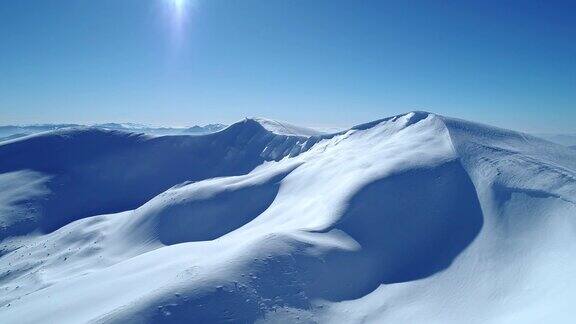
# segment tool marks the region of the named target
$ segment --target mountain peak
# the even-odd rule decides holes
[[[286,122],[280,121],[259,117],[254,117],[250,118],[246,118],[245,121],[256,123],[262,127],[266,130],[272,133],[277,135],[296,136],[307,137],[323,135],[324,133],[310,128],[299,126],[294,125]]]

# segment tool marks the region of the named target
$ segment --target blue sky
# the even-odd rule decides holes
[[[530,132],[576,132],[576,1],[466,1],[240,0],[190,0],[179,12],[169,0],[20,0],[0,2],[0,124],[58,122],[137,122],[170,125],[186,125],[214,122],[230,123],[247,116],[262,116],[310,126],[346,126],[412,110],[424,110]]]

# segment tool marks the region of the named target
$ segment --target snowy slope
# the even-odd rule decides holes
[[[151,137],[91,128],[67,129],[0,143],[0,318],[7,323],[72,323],[95,322],[128,323],[234,322],[357,323],[535,323],[543,321],[569,324],[574,314],[571,301],[576,298],[576,259],[576,151],[523,134],[421,112],[414,112],[361,125],[337,134],[321,134],[288,124],[256,118],[246,119],[212,135]]]

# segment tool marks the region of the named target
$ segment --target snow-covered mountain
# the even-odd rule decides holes
[[[13,139],[43,132],[69,128],[89,127],[110,130],[117,130],[129,132],[143,133],[151,135],[202,135],[219,131],[228,126],[221,124],[208,124],[204,126],[182,127],[166,127],[154,126],[132,123],[104,123],[102,124],[87,125],[71,124],[48,124],[26,125],[16,125],[0,126],[0,141]]]
[[[204,126],[200,126],[196,125],[188,128],[183,131],[183,133],[194,134],[204,134],[213,133],[221,130],[227,127],[227,125],[216,123],[214,124],[208,124]]]
[[[65,128],[76,127],[81,126],[77,124],[34,124],[32,125],[6,125],[0,126],[0,141],[5,140],[21,137],[32,134],[37,133],[56,130]]]
[[[0,316],[2,323],[225,323],[542,323],[572,323],[576,285],[576,151],[529,135],[422,112],[414,112],[364,124],[336,134],[324,134],[284,123],[257,118],[240,121],[220,131],[202,136],[150,136],[100,128],[67,128],[0,143]]]
[[[536,134],[536,137],[537,136],[552,142],[567,146],[576,146],[576,134]]]

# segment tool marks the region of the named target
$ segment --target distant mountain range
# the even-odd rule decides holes
[[[14,125],[0,126],[0,141],[13,139],[37,133],[75,127],[92,127],[100,129],[125,131],[130,132],[144,133],[152,135],[200,135],[219,131],[227,127],[227,125],[215,123],[202,126],[197,125],[190,127],[170,127],[154,126],[132,123],[105,123],[101,124],[88,125],[74,124],[45,124],[23,125]]]
[[[539,137],[558,144],[569,146],[576,146],[576,134],[534,134]]]
[[[156,126],[134,123],[106,123],[90,125],[74,124],[69,124],[64,123],[60,124],[43,124],[21,125],[12,125],[0,126],[0,141],[9,140],[37,133],[73,127],[93,127],[101,129],[142,133],[159,136],[164,135],[202,135],[217,132],[227,127],[228,125],[217,123],[208,124],[203,126],[196,125],[189,127],[172,127]],[[545,134],[541,133],[533,135],[549,141],[576,149],[576,134]],[[333,131],[320,130],[316,133],[337,133],[337,129],[330,129]]]

